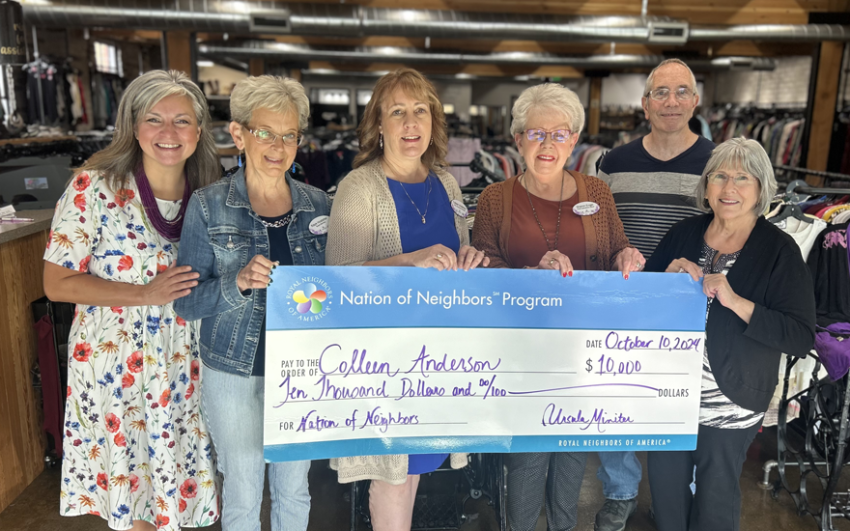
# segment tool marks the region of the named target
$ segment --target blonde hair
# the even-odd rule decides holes
[[[264,108],[276,113],[285,114],[289,112],[294,112],[298,115],[299,131],[307,129],[310,114],[309,101],[304,88],[300,83],[292,79],[268,75],[247,77],[236,85],[231,93],[230,100],[231,120],[246,127],[250,122],[254,111],[260,108]]]
[[[113,191],[127,187],[131,174],[141,165],[143,152],[135,136],[135,128],[139,120],[164,98],[177,95],[187,97],[191,101],[200,132],[198,144],[194,152],[185,162],[186,176],[192,191],[220,179],[221,167],[210,124],[210,118],[206,98],[197,85],[182,72],[174,71],[154,70],[141,75],[130,83],[124,93],[118,107],[114,134],[110,145],[93,155],[76,171],[96,171],[102,173]]]
[[[408,95],[428,104],[431,117],[431,138],[434,144],[430,144],[421,158],[422,163],[431,170],[448,166],[446,160],[448,139],[446,129],[445,115],[433,84],[418,71],[408,68],[401,68],[380,78],[374,87],[372,97],[367,105],[362,119],[357,131],[358,135],[360,151],[354,160],[352,167],[356,168],[383,156],[383,150],[380,146],[380,134],[379,127],[381,123],[382,102],[399,88]]]
[[[525,89],[516,100],[511,112],[513,119],[511,126],[511,134],[518,134],[525,130],[528,116],[532,111],[544,109],[562,113],[570,124],[570,132],[577,135],[582,131],[585,120],[585,114],[584,109],[577,95],[571,90],[557,83],[545,83]]]

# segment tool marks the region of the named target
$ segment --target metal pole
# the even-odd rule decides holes
[[[37,40],[37,28],[32,25],[33,47],[33,54],[37,70],[38,101],[40,121],[42,125],[46,124],[44,108],[41,64]]]

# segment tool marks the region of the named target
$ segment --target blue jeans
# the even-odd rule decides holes
[[[601,464],[596,475],[603,485],[603,493],[606,499],[619,500],[631,500],[637,496],[642,474],[642,467],[634,452],[598,452]]]
[[[263,417],[264,377],[245,377],[212,369],[205,365],[202,369],[202,405],[216,453],[218,470],[224,477],[222,493],[222,531],[260,531],[260,512],[263,496],[266,465],[263,455]],[[303,531],[307,529],[310,507],[310,497],[308,489],[308,473],[311,461],[269,463],[269,481],[271,497],[271,530],[276,531]]]

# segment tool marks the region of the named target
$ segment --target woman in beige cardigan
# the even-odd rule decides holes
[[[376,85],[358,130],[361,151],[354,161],[354,169],[340,184],[331,212],[326,253],[326,265],[409,266],[446,270],[469,269],[489,264],[489,258],[469,245],[469,234],[463,209],[453,207],[462,206],[460,190],[454,178],[444,170],[447,141],[444,112],[433,85],[417,71],[402,68],[381,78]],[[411,456],[403,455],[367,456],[344,458],[332,462],[342,483],[370,479],[370,509],[373,527],[377,531],[410,530],[414,502],[420,474],[434,471],[446,458],[448,454]],[[452,468],[461,468],[467,464],[466,454],[452,454],[451,461]]]

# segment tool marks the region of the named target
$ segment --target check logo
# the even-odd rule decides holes
[[[301,290],[296,291],[291,298],[298,304],[296,308],[299,313],[304,314],[310,312],[314,314],[319,314],[323,308],[323,303],[326,299],[327,295],[325,291],[318,288],[315,284],[309,283],[303,285]]]

